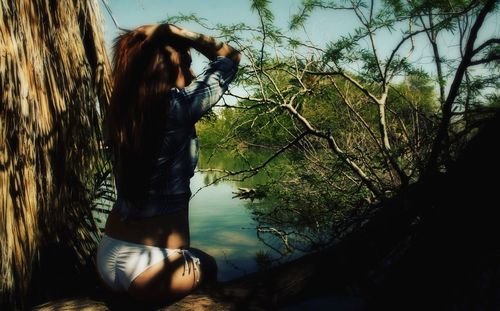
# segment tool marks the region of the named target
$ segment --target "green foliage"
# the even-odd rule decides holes
[[[109,155],[104,152],[100,152],[99,156],[93,166],[93,169],[91,173],[91,177],[88,181],[87,187],[88,191],[87,195],[88,199],[91,204],[91,210],[93,218],[100,230],[104,230],[105,220],[109,214],[116,199],[116,190],[113,178],[112,166],[109,157]]]
[[[270,9],[268,8],[269,6],[270,1],[268,0],[252,0],[251,9],[258,12],[262,19],[267,23],[272,23],[274,20],[274,15]]]
[[[371,197],[369,191],[344,176],[348,169],[345,164],[329,152],[327,146],[320,140],[310,136],[303,144],[287,152],[287,161],[275,162],[267,176],[258,183],[245,184],[266,193],[266,199],[258,204],[252,204],[252,212],[262,226],[277,226],[295,232],[289,239],[294,248],[309,250],[326,245],[331,242],[328,232],[335,228],[340,231],[362,210],[366,209]],[[389,126],[394,139],[393,156],[398,158],[402,167],[413,170],[416,162],[420,166],[424,157],[414,153],[413,146],[428,146],[433,127],[432,117],[438,108],[432,81],[425,73],[415,74],[392,86],[387,104],[391,111]],[[202,146],[216,146],[220,148],[264,146],[276,149],[280,143],[291,140],[290,133],[297,133],[298,123],[280,108],[268,114],[269,106],[256,106],[250,101],[241,101],[237,109],[223,109],[215,121],[203,122],[198,129]],[[360,124],[352,121],[353,115],[331,83],[312,77],[303,81],[312,91],[296,98],[296,106],[301,115],[317,127],[335,134],[344,149],[358,155],[360,161],[369,161],[372,170],[385,173],[378,173],[381,177],[387,174],[386,158],[380,153],[377,147],[367,136]],[[335,79],[339,88],[349,94],[354,106],[370,126],[377,128],[377,108],[360,92],[341,79]],[[300,88],[296,80],[282,72],[277,72],[273,74],[279,87],[286,88],[292,95],[294,89]],[[380,181],[382,187],[391,188],[391,182],[387,176]],[[229,170],[242,169],[224,163],[219,166]],[[248,159],[255,165],[264,161],[259,159]],[[411,125],[410,130],[402,128],[402,124]],[[207,167],[220,167],[212,161]],[[348,141],[356,141],[356,145],[350,145]],[[269,92],[271,97],[271,88],[263,88]],[[250,154],[244,149],[242,154]]]
[[[295,30],[304,25],[305,21],[310,17],[310,15],[314,9],[322,4],[322,1],[316,0],[305,0],[301,2],[303,6],[300,12],[300,13],[292,15],[290,19],[289,29],[291,30]]]
[[[336,64],[342,61],[358,61],[359,57],[356,52],[358,45],[359,36],[360,35],[356,36],[349,35],[341,37],[342,38],[335,42],[328,43],[326,51],[323,57],[325,62],[329,62],[330,61]]]
[[[443,89],[456,74],[460,60],[445,55],[436,60],[443,70],[438,75],[417,57],[433,55],[432,44],[442,45],[445,40],[435,41],[436,36],[453,36],[460,34],[464,43],[473,20],[485,2],[479,1],[412,1],[386,0],[382,2],[304,0],[296,14],[291,16],[288,33],[274,26],[274,16],[269,9],[269,1],[251,1],[251,8],[256,14],[259,26],[251,27],[241,24],[217,26],[223,36],[236,42],[245,56],[236,84],[249,94],[238,99],[236,106],[219,111],[211,120],[205,120],[197,126],[202,145],[226,149],[248,162],[244,175],[249,173],[248,168],[257,167],[270,157],[259,159],[248,156],[255,147],[268,151],[281,153],[265,169],[267,177],[249,185],[266,193],[266,198],[252,208],[252,212],[262,225],[280,229],[273,233],[280,240],[285,233],[284,246],[308,250],[321,248],[365,215],[371,204],[392,195],[410,183],[418,180],[425,169],[436,135],[436,129],[442,113],[436,90]],[[498,52],[498,44],[494,40],[474,56],[475,65],[487,65],[481,75],[468,70],[454,103],[454,109],[464,115],[458,114],[449,130],[455,137],[446,143],[459,145],[460,137],[468,137],[481,117],[472,110],[498,105]],[[351,14],[358,22],[356,28],[346,31],[340,38],[318,45],[302,39],[297,33],[318,9],[333,13]],[[380,52],[376,43],[379,34],[398,36],[399,42],[388,52]],[[459,149],[451,146],[450,152]]]

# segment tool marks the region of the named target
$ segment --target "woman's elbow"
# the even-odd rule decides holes
[[[222,56],[226,57],[230,59],[238,65],[241,59],[241,53],[236,49],[229,45],[230,44],[225,43],[224,46],[217,51],[218,56]]]
[[[241,54],[238,50],[234,50],[234,52],[231,56],[231,60],[235,62],[238,65],[241,59]]]

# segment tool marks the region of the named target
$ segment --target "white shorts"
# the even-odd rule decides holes
[[[151,266],[162,261],[166,258],[173,254],[178,253],[183,255],[185,262],[185,269],[189,269],[187,259],[191,259],[193,263],[194,269],[199,279],[199,268],[200,262],[198,258],[194,256],[187,249],[175,249],[163,248],[128,242],[112,238],[104,234],[97,251],[97,270],[101,279],[105,282],[107,286],[117,292],[123,292],[127,291],[130,285],[135,278]]]

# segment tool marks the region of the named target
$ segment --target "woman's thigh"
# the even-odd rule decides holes
[[[199,257],[201,264],[199,265],[195,264],[188,255],[187,262],[182,254],[178,253],[173,254],[158,263],[151,266],[134,279],[128,289],[129,294],[134,297],[141,300],[159,301],[177,299],[182,297],[188,294],[197,287],[204,278],[211,278],[213,273],[214,266],[216,267],[215,262],[212,257],[201,251],[196,249],[189,249],[195,257]]]

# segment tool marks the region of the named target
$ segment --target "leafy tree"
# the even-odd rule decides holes
[[[289,235],[282,229],[298,223],[284,211],[310,218],[299,222],[306,233],[303,240],[318,241],[318,236],[311,238],[312,220],[320,214],[324,216],[320,226],[342,228],[338,234],[363,222],[371,204],[387,199],[413,182],[446,169],[453,160],[455,153],[480,123],[470,121],[485,118],[496,91],[492,86],[498,84],[499,37],[482,39],[478,36],[488,17],[498,13],[495,1],[365,1],[360,0],[342,1],[305,0],[290,21],[290,30],[277,29],[268,1],[249,1],[259,21],[259,26],[229,25],[204,26],[218,32],[241,47],[245,62],[237,80],[240,88],[246,90],[246,96],[234,90],[229,94],[239,99],[237,106],[229,107],[214,124],[220,128],[224,125],[221,147],[233,143],[271,147],[277,151],[264,164],[280,155],[289,154],[293,160],[285,169],[290,174],[263,187],[282,203],[283,214],[277,211],[279,203],[273,202],[271,206],[257,211],[260,219],[287,244]],[[337,39],[322,44],[302,39],[300,30],[307,32],[307,21],[319,10],[331,12],[333,19],[336,14],[351,14],[358,26]],[[391,48],[380,49],[381,39],[389,35],[398,38]],[[246,176],[257,173],[264,165],[254,164],[240,173]],[[425,66],[417,57],[422,55],[432,57],[433,66]],[[194,15],[170,20],[199,20]],[[456,45],[448,46],[446,42],[456,40]],[[232,176],[237,172],[228,172],[227,176]]]

